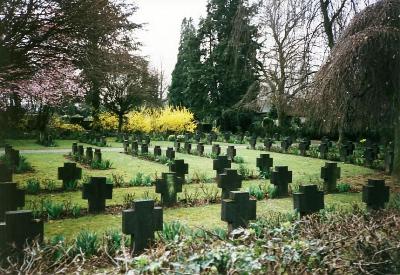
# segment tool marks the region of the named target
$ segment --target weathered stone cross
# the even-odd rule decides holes
[[[162,204],[166,206],[170,206],[176,204],[177,200],[177,193],[182,192],[182,181],[178,180],[176,176],[176,173],[172,172],[168,172],[170,173],[162,173],[162,177],[161,178],[156,180],[156,193],[161,194],[161,200]]]
[[[81,179],[82,175],[82,168],[76,167],[76,163],[64,163],[64,167],[59,167],[58,170],[58,179],[63,181],[63,188],[65,188],[69,182],[74,181]]]
[[[104,212],[106,204],[106,199],[112,199],[113,185],[106,182],[107,181],[105,177],[91,177],[90,182],[83,185],[82,198],[88,200],[89,206],[89,213],[93,213]]]
[[[272,172],[271,177],[271,183],[276,186],[277,190],[277,195],[280,197],[288,196],[288,184],[292,182],[292,171],[288,171],[288,166],[276,166],[274,171]]]
[[[242,227],[243,228],[247,228],[249,220],[256,220],[256,200],[250,198],[249,192],[231,191],[229,194],[229,199],[223,199],[221,207],[221,220],[228,223],[228,231],[230,232],[235,229]]]
[[[318,190],[317,185],[307,185],[305,186],[301,185],[298,192],[293,194],[293,199],[294,209],[298,211],[301,217],[310,214],[317,212],[322,209],[324,209],[324,192]]]
[[[337,180],[340,179],[341,175],[341,168],[337,166],[337,163],[331,162],[327,162],[326,164],[325,162],[325,167],[321,167],[321,177],[324,181],[324,190],[329,193],[336,192],[336,190]]]

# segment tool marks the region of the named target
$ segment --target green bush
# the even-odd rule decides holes
[[[130,182],[130,185],[133,186],[152,186],[152,180],[150,176],[146,175],[146,176],[142,173],[138,172]]]
[[[351,185],[347,183],[340,183],[338,184],[337,185],[337,189],[339,193],[345,193],[350,191],[351,189]]]
[[[98,237],[96,233],[94,233],[86,231],[81,231],[78,235],[75,241],[76,254],[81,253],[82,253],[86,256],[89,257],[96,254],[100,247],[100,245]]]
[[[251,175],[251,173],[250,169],[246,167],[242,164],[239,165],[238,174],[242,176],[244,180],[249,179]]]
[[[100,170],[106,170],[111,169],[112,165],[112,163],[108,160],[103,160],[101,161],[94,161],[90,163],[90,167],[93,169]]]
[[[106,179],[109,181],[106,183],[110,184],[114,184],[112,185],[116,188],[125,187],[126,185],[126,183],[124,179],[123,175],[119,174],[114,174],[113,172],[111,179]]]
[[[276,187],[273,185],[269,185],[268,190],[267,188],[267,192],[269,197],[270,198],[272,199],[277,197],[278,195],[278,191],[277,187]]]
[[[123,242],[124,238],[122,234],[117,230],[110,230],[104,233],[104,241],[107,253],[110,255],[115,255],[117,251],[121,249],[121,248],[124,244]]]
[[[170,241],[177,240],[179,237],[180,236],[184,234],[188,231],[186,227],[184,225],[177,221],[174,221],[170,223],[164,223],[163,227],[163,231],[160,234],[161,237],[165,240]]]
[[[66,182],[66,184],[64,186],[65,190],[68,191],[76,191],[78,188],[79,187],[78,182],[77,180],[73,180]]]
[[[49,219],[53,220],[58,219],[60,218],[64,211],[64,204],[60,203],[55,203],[50,200],[46,200],[43,205]]]
[[[258,200],[263,200],[265,197],[265,193],[263,189],[259,186],[250,186],[248,190],[249,194],[254,197]]]
[[[31,178],[33,179],[28,179],[26,183],[26,190],[27,194],[32,194],[34,195],[39,193],[41,188],[39,179],[37,179]]]
[[[57,186],[56,182],[54,180],[50,179],[45,179],[42,181],[42,185],[43,185],[45,190],[52,191],[56,190]]]
[[[74,218],[77,218],[81,216],[81,207],[78,205],[73,205],[71,209],[71,213]]]
[[[233,160],[233,162],[239,164],[243,164],[244,162],[244,161],[243,157],[237,156],[235,156]]]

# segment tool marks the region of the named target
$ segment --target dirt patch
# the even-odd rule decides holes
[[[400,186],[398,185],[393,184],[391,176],[386,174],[382,172],[378,172],[374,174],[362,175],[355,176],[342,178],[341,182],[349,183],[355,191],[362,191],[362,187],[367,183],[368,179],[384,179],[386,183],[386,185],[390,186],[391,190],[391,192],[400,193]]]

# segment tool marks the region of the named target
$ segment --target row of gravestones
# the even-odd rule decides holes
[[[95,145],[105,147],[107,144],[106,136],[99,135],[92,132],[86,132],[88,133],[84,133],[80,138],[79,141],[84,143],[95,144]]]
[[[128,142],[130,141],[125,140],[123,144],[124,152],[126,154],[131,154],[134,156],[138,156],[140,152],[141,155],[145,155],[149,154],[149,144],[147,143],[141,143],[139,149],[139,143],[136,141]],[[175,159],[175,152],[173,148],[169,146],[166,150],[165,155],[169,160],[171,160]],[[162,151],[161,146],[154,146],[153,151],[154,157],[158,157],[162,156]]]
[[[175,141],[174,146],[177,152],[178,151],[183,151],[181,150],[182,148],[185,153],[190,154],[192,153],[192,143],[186,141],[183,145],[183,149],[181,146],[181,142],[179,142]],[[229,146],[227,147],[226,154],[229,160],[233,161],[236,156],[236,150],[235,146]],[[212,145],[212,149],[211,151],[213,155],[217,156],[221,155],[221,148],[219,144],[214,144]],[[204,143],[197,143],[196,147],[196,151],[199,156],[203,156],[205,151]]]
[[[139,144],[146,143],[144,144],[150,145],[151,139],[149,135],[138,135],[132,136],[124,135],[121,137],[121,141],[124,143],[125,142],[131,143],[129,142],[134,142],[134,141],[138,143]]]
[[[379,151],[379,147],[377,143],[368,142],[364,150],[364,154],[365,162],[366,166],[372,166],[374,161],[378,158]],[[340,147],[339,153],[341,161],[346,162],[353,155],[355,148],[355,144],[350,141],[345,141]],[[393,143],[389,143],[385,156],[385,170],[387,173],[391,173],[393,168],[394,156],[394,150]],[[332,142],[326,137],[322,138],[318,148],[319,154],[320,159],[328,159],[329,150],[332,146]],[[307,151],[310,150],[311,141],[308,139],[301,139],[298,144],[298,148],[300,152],[300,155],[305,156],[307,155]],[[281,142],[281,147],[286,153],[290,147],[293,143],[293,140],[289,137],[285,137]],[[270,151],[272,146],[274,142],[271,138],[266,138],[264,141],[265,150]],[[252,139],[250,142],[250,148],[255,149],[256,144],[256,140]]]
[[[97,149],[94,149],[94,152],[92,147],[86,147],[86,153],[83,145],[78,145],[77,143],[73,143],[72,146],[72,155],[81,158],[85,157],[85,159],[89,162],[101,162],[102,160],[102,156],[101,149],[95,148]]]

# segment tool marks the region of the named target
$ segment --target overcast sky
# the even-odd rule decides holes
[[[143,43],[142,52],[144,55],[148,56],[152,66],[159,69],[162,62],[166,74],[169,80],[175,65],[179,46],[180,30],[182,20],[186,17],[192,17],[196,23],[201,16],[205,16],[206,12],[206,6],[207,0],[135,0],[138,10],[134,21],[141,23],[147,23],[143,30],[137,33],[138,40]]]

